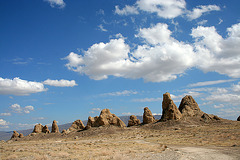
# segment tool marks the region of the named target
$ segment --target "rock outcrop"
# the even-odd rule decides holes
[[[204,113],[205,112],[201,111],[197,103],[193,98],[192,96],[188,95],[186,95],[181,101],[179,108],[179,110],[184,118],[189,117],[201,117]]]
[[[19,135],[19,138],[23,138],[24,136],[21,132]]]
[[[33,132],[31,133],[42,133],[43,125],[39,123],[40,124],[35,125],[34,128]]]
[[[170,94],[167,91],[164,95],[163,93],[162,109],[162,114],[161,121],[172,120],[177,120],[181,119],[182,115],[180,111],[179,111],[177,107],[171,98]]]
[[[126,126],[124,122],[118,117],[114,114],[111,113],[109,109],[103,109],[100,114],[99,116],[93,117],[89,116],[88,118],[88,122],[86,127],[84,128],[87,129],[88,129],[92,127],[107,126],[112,125],[121,127],[125,127]]]
[[[13,131],[13,133],[11,139],[18,138],[19,137],[19,133],[17,131]]]
[[[74,121],[69,129],[69,131],[72,131],[83,130],[85,127],[82,121],[81,120],[77,120],[75,121]]]
[[[237,119],[237,121],[240,121],[240,115]]]
[[[131,115],[129,120],[128,123],[128,127],[133,126],[139,125],[141,123],[139,119],[136,119],[138,118],[134,115]]]
[[[67,134],[71,132],[70,131],[68,128],[67,130],[63,129],[61,133],[63,134]]]
[[[35,125],[34,128],[33,132],[31,133],[50,133],[50,132],[47,125],[43,126],[43,125],[39,123],[40,124]]]
[[[58,129],[57,121],[55,119],[52,124],[52,129],[51,133],[59,133],[59,127]]]
[[[146,107],[144,108],[143,119],[143,124],[147,124],[156,122],[156,121],[153,115],[152,114],[152,113],[148,107]]]
[[[49,130],[47,125],[46,125],[42,128],[42,132],[45,133],[50,133],[50,130]]]
[[[202,115],[200,120],[206,122],[210,122],[216,120],[218,121],[221,120],[218,116],[210,114],[204,113],[202,114],[204,115]]]

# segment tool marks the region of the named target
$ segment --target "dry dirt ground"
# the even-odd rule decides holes
[[[58,134],[40,134],[33,136],[27,136],[21,139],[4,142],[0,142],[0,159],[4,160],[9,159],[36,160],[73,159],[105,159],[114,159],[118,160],[125,159],[135,159],[190,160],[240,160],[240,122],[234,121],[220,121],[222,122],[206,123],[202,124],[198,123],[180,122],[162,122],[141,126],[125,128],[120,128],[112,126],[108,127],[90,128],[92,129],[82,131],[69,133],[68,135]]]

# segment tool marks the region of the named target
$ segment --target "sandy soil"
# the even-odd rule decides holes
[[[21,139],[7,141],[0,144],[0,159],[6,160],[7,159],[20,159],[24,160],[39,159],[49,160],[60,159],[114,159],[118,160],[125,159],[144,159],[193,160],[222,160],[240,160],[240,122],[226,121],[226,122],[207,124],[177,123],[169,124],[159,123],[135,127],[125,128],[120,128],[111,126],[107,127],[92,128],[88,130],[77,132],[73,132],[67,135],[59,134],[40,134],[33,136],[28,136]]]

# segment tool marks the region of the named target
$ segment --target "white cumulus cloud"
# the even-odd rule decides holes
[[[69,61],[66,65],[68,69],[87,75],[92,79],[99,80],[106,79],[110,76],[120,77],[133,79],[137,79],[141,78],[145,81],[156,82],[168,81],[173,80],[185,73],[185,71],[195,67],[205,72],[217,72],[233,78],[240,78],[240,29],[240,24],[235,24],[227,29],[228,36],[225,38],[218,34],[215,27],[208,27],[198,26],[197,28],[193,28],[191,35],[194,39],[194,43],[187,43],[179,41],[173,38],[167,24],[159,23],[148,28],[140,28],[136,37],[142,39],[145,44],[136,46],[136,48],[131,50],[130,46],[126,43],[124,37],[119,37],[115,39],[111,39],[109,43],[97,43],[93,45],[81,55],[71,52],[65,59]],[[215,81],[213,82],[209,82],[194,84],[191,85],[200,86],[223,83],[226,81]]]
[[[17,77],[13,79],[4,79],[0,77],[0,94],[8,95],[8,94],[12,95],[16,95],[20,96],[27,95],[34,93],[42,92],[47,90],[42,83],[38,82],[35,82],[23,80]]]
[[[150,28],[146,28],[140,29],[139,34],[138,33],[137,37],[141,37],[143,38],[149,43],[154,45],[162,43],[165,43],[171,40],[170,38],[171,32],[168,28],[168,25],[166,24],[158,23],[157,25],[153,26]]]
[[[220,7],[216,5],[199,5],[201,6],[197,6],[197,8],[194,8],[193,11],[188,11],[187,13],[187,17],[191,20],[196,19],[202,16],[202,14],[207,13],[213,11],[220,11]]]
[[[196,66],[205,72],[218,72],[218,73],[227,75],[234,78],[240,78],[240,51],[239,53],[240,47],[240,23],[233,25],[227,29],[228,35],[225,39],[220,35],[216,31],[215,27],[206,27],[200,26],[196,28],[192,29],[192,35],[194,39],[195,37],[195,49],[198,56],[197,57],[197,62]]]
[[[9,126],[7,125],[11,124],[3,119],[0,119],[0,128],[9,128]]]
[[[43,84],[57,87],[73,87],[78,85],[76,83],[75,80],[63,80],[65,79],[57,80],[52,80],[48,79],[44,81]]]
[[[167,81],[171,80],[176,79],[178,75],[183,74],[187,69],[192,67],[195,61],[195,54],[191,45],[178,41],[170,36],[171,32],[168,28],[167,24],[160,23],[153,26],[146,28],[140,29],[138,36],[140,38],[142,38],[149,43],[155,45],[139,45],[134,51],[130,52],[130,48],[128,44],[125,43],[124,38],[112,39],[107,43],[102,42],[97,44],[92,45],[88,50],[84,52],[84,56],[71,52],[67,57],[63,58],[69,61],[66,65],[69,69],[79,73],[88,75],[92,79],[98,80],[107,79],[111,75],[117,77],[121,77],[133,79],[137,79],[142,78],[146,81],[156,82]],[[159,37],[155,36],[159,32],[164,34]]]
[[[119,6],[115,6],[115,13],[121,15],[139,14],[139,12],[138,10],[147,12],[152,13],[156,13],[159,17],[169,19],[174,18],[183,14],[186,6],[186,4],[185,0],[144,0],[139,0],[132,6],[126,5],[123,9],[119,9]]]
[[[232,90],[235,92],[240,92],[240,82],[237,83],[239,84],[234,85],[236,84],[232,85]]]
[[[183,14],[186,6],[186,4],[185,0],[138,0],[136,3],[138,7],[140,10],[152,13],[156,13],[159,17],[165,18],[169,18],[169,19],[177,17]]]
[[[136,7],[127,5],[122,9],[119,9],[119,6],[115,6],[115,13],[121,15],[128,15],[135,14],[139,14],[139,13]]]
[[[143,11],[148,13],[157,14],[157,16],[163,18],[167,19],[171,19],[175,18],[179,16],[185,16],[190,20],[196,19],[200,17],[205,13],[208,13],[212,11],[219,11],[221,10],[219,6],[215,5],[202,5],[198,6],[191,11],[186,8],[186,4],[185,0],[137,0],[136,3],[131,6],[127,5],[124,8],[120,9],[119,6],[115,6],[115,13],[119,15],[126,15],[139,14],[139,11]]]
[[[45,0],[43,1],[47,1],[50,5],[52,8],[58,7],[59,8],[64,8],[66,5],[64,1],[62,0]]]
[[[24,108],[22,107],[18,104],[14,104],[9,107],[11,108],[13,112],[18,113],[24,113],[28,114],[31,112],[29,111],[34,111],[34,107],[32,106],[25,106]]]

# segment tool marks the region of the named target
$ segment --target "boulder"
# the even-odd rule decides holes
[[[212,120],[212,117],[208,114],[204,113],[201,117],[202,119],[201,120],[205,122],[208,122]]]
[[[121,127],[125,127],[126,126],[124,122],[118,117],[114,114],[111,113],[109,109],[103,109],[100,114],[101,115],[94,117],[90,117],[89,115],[87,125],[85,128],[86,129],[88,129],[92,127],[107,126],[112,125]]]
[[[240,121],[240,115],[237,119],[237,121]]]
[[[138,118],[134,115],[131,115],[129,120],[128,123],[128,127],[133,126],[139,125],[141,123],[139,119],[136,119]]]
[[[63,134],[67,134],[71,132],[70,131],[68,128],[67,130],[63,129],[61,133]]]
[[[69,129],[69,131],[83,130],[85,127],[82,121],[81,120],[78,120],[74,121]]]
[[[167,91],[164,95],[163,93],[162,109],[162,114],[161,121],[172,120],[177,120],[181,119],[182,115],[180,111],[179,111],[177,107],[171,98],[170,94]]]
[[[17,131],[13,131],[13,133],[11,139],[18,138],[19,137],[19,133]]]
[[[89,116],[88,118],[87,127],[86,125],[85,129],[91,129],[89,128],[93,127],[97,125],[95,124],[98,118],[98,116],[94,117]]]
[[[41,133],[43,128],[43,125],[39,123],[40,124],[35,125],[34,128],[33,132],[31,133]]]
[[[188,95],[186,95],[181,101],[179,108],[179,110],[181,113],[183,117],[201,117],[204,113],[205,112],[201,111],[197,103],[193,98],[192,96]]]
[[[19,138],[23,138],[24,136],[21,132],[19,135]]]
[[[147,124],[151,123],[156,122],[156,121],[153,115],[152,114],[152,113],[148,107],[146,107],[144,108],[143,119],[143,124]]]
[[[58,129],[57,121],[55,119],[52,124],[52,129],[51,133],[59,133],[59,127]]]
[[[50,130],[49,130],[47,125],[46,125],[42,128],[42,132],[45,133],[50,133]]]
[[[202,115],[200,120],[206,122],[213,122],[211,121],[217,120],[217,121],[221,120],[218,116],[210,114],[203,113],[203,115]]]

